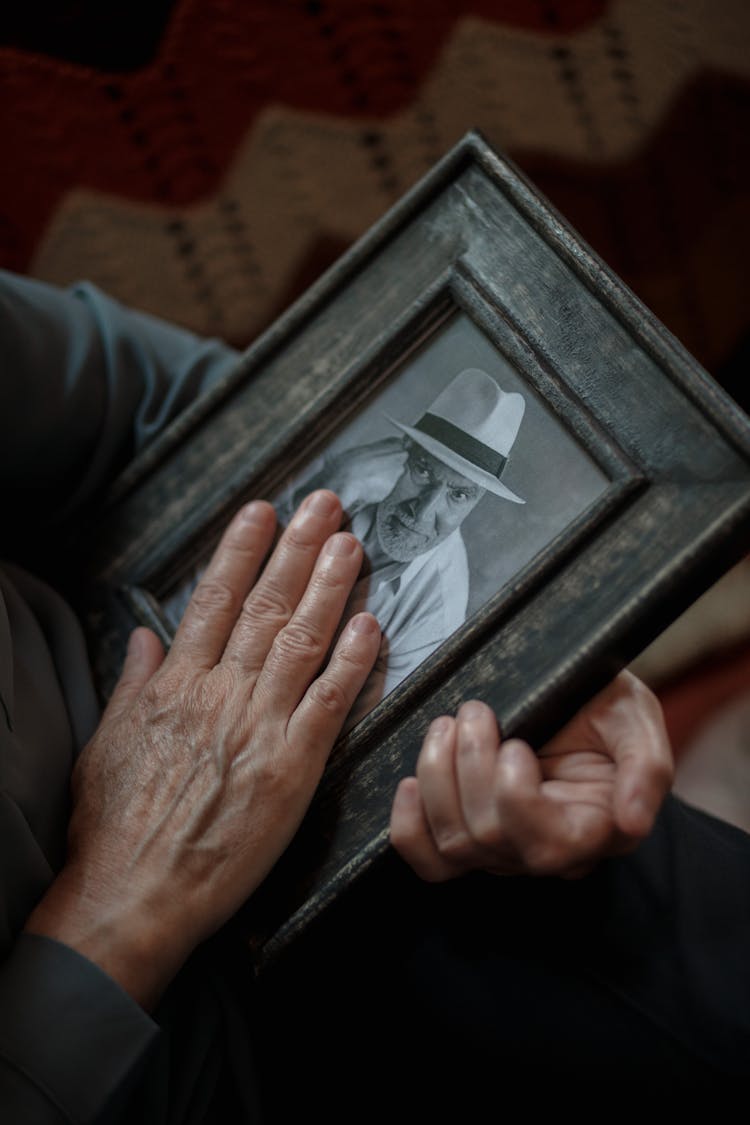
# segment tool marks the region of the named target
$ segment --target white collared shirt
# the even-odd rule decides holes
[[[359,580],[351,595],[345,615],[347,619],[356,613],[367,610],[377,618],[383,633],[381,648],[374,668],[347,721],[347,728],[351,727],[410,674],[465,621],[469,594],[469,572],[467,556],[460,529],[456,529],[447,538],[414,559],[394,576],[391,566],[375,571]],[[369,505],[352,514],[351,530],[361,541],[365,540],[372,527],[376,505]],[[384,578],[383,571],[391,576]]]

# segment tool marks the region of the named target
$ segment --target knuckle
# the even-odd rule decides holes
[[[166,713],[175,708],[182,699],[184,692],[184,682],[173,672],[166,671],[145,684],[136,701],[134,712],[138,714],[139,719],[148,723],[160,720]]]
[[[410,822],[406,823],[402,820],[392,820],[389,831],[389,838],[392,845],[397,851],[405,857],[412,854],[419,841],[419,833],[413,823]]]
[[[388,833],[390,843],[397,851],[400,856],[406,859],[407,863],[412,863],[423,851],[423,841],[421,831],[412,823],[407,823],[391,821]]]
[[[462,830],[451,829],[436,832],[435,838],[436,846],[441,857],[451,863],[465,863],[472,860],[475,852],[474,842],[467,832]]]
[[[264,799],[268,800],[277,795],[282,797],[291,791],[292,781],[288,770],[283,770],[281,758],[274,755],[253,755],[251,762],[251,769],[254,782],[259,792],[264,793]]]
[[[256,529],[245,524],[235,524],[230,526],[223,548],[225,552],[235,558],[240,559],[246,564],[254,562],[258,558],[259,552]]]
[[[208,676],[191,684],[191,695],[196,698],[198,704],[204,712],[221,712],[232,705],[234,701],[246,697],[248,680],[246,672],[235,665],[227,663],[213,669]]]
[[[291,615],[292,608],[283,592],[272,581],[267,580],[253,590],[246,599],[243,608],[243,617],[256,621],[286,622]]]
[[[675,775],[675,768],[674,763],[671,759],[659,759],[654,765],[652,771],[653,781],[655,785],[661,789],[666,790],[672,785]]]
[[[202,617],[208,617],[218,614],[224,614],[232,611],[238,603],[237,595],[229,585],[219,579],[207,579],[200,582],[195,591],[192,598],[192,608]]]
[[[640,705],[648,707],[652,711],[660,711],[661,709],[658,699],[649,686],[637,677],[631,675],[630,680],[630,690],[635,699]]]
[[[355,643],[345,643],[338,647],[332,659],[338,673],[348,678],[353,676],[359,678],[370,670],[372,663],[372,658]]]
[[[456,752],[457,757],[462,759],[471,761],[482,753],[483,749],[483,745],[479,739],[473,735],[469,735],[464,732],[459,736],[457,741]]]
[[[461,872],[440,856],[426,856],[419,851],[414,854],[406,854],[401,857],[411,866],[414,872],[422,881],[433,884],[443,883],[453,878]]]
[[[323,594],[327,592],[340,590],[345,584],[342,574],[336,564],[336,556],[328,556],[322,565],[318,565],[310,584],[312,593]]]
[[[548,842],[535,844],[527,849],[523,858],[527,869],[531,874],[542,877],[555,875],[563,868],[563,859],[560,848],[556,845]]]
[[[653,718],[661,718],[663,712],[659,699],[650,687],[642,680],[626,669],[621,675],[621,681],[625,694],[630,696],[636,706],[647,713]]]
[[[497,820],[487,818],[479,821],[472,826],[474,838],[480,847],[488,851],[495,851],[499,849],[504,841],[502,830]]]
[[[345,715],[349,708],[350,703],[347,694],[338,682],[330,678],[322,678],[313,682],[309,690],[310,697],[313,703],[326,712],[336,715]]]
[[[275,640],[274,646],[282,657],[289,656],[295,658],[301,658],[306,661],[321,661],[324,654],[324,647],[318,632],[303,620],[293,620],[280,631]]]
[[[311,528],[309,521],[305,520],[299,521],[293,520],[285,531],[281,552],[285,554],[289,551],[296,553],[300,551],[307,553],[312,549],[320,545],[320,539]]]
[[[170,690],[169,680],[166,676],[162,676],[161,682],[154,681],[153,679],[145,684],[140,694],[138,701],[138,706],[141,711],[147,713],[156,709],[161,705],[165,687],[167,694],[173,694]]]

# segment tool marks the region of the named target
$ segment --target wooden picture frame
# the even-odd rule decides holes
[[[505,543],[527,543],[502,570],[503,520],[493,514],[478,522],[484,546],[469,554],[483,574],[482,594],[463,622],[339,740],[312,806],[295,840],[255,897],[243,921],[259,969],[387,851],[389,806],[398,780],[411,772],[429,719],[474,696],[492,705],[504,731],[541,744],[747,551],[750,540],[750,426],[744,414],[508,161],[472,132],[256,342],[233,373],[187,410],[116,482],[88,552],[93,592],[85,615],[101,694],[107,697],[121,665],[126,637],[136,623],[148,624],[170,642],[169,598],[205,558],[234,509],[252,496],[274,497],[315,456],[339,447],[349,428],[385,414],[379,396],[405,392],[415,411],[399,420],[411,433],[457,372],[485,365],[502,390],[523,394],[528,406],[502,479],[536,497],[537,535],[506,528]]]

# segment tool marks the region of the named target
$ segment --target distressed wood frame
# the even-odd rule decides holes
[[[358,410],[456,309],[465,312],[518,370],[602,469],[611,483],[599,500],[545,549],[338,744],[300,833],[240,919],[259,970],[303,931],[318,914],[388,850],[388,810],[398,780],[412,771],[428,719],[471,697],[482,697],[494,708],[504,731],[539,743],[547,738],[747,550],[750,543],[750,424],[734,403],[509,162],[472,132],[252,346],[233,374],[190,407],[115,483],[90,550],[92,595],[85,615],[102,696],[107,697],[121,664],[126,636],[136,623],[146,623],[170,640],[159,600],[171,582],[206,551],[237,506],[253,495],[270,495],[299,458],[302,437],[319,444]]]

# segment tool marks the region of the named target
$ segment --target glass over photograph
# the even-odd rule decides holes
[[[602,494],[609,480],[538,395],[468,316],[459,312],[408,359],[384,388],[271,498],[282,527],[306,494],[321,486],[336,491],[344,506],[346,525],[364,545],[365,561],[343,620],[365,609],[376,615],[384,635],[377,663],[346,724],[349,730],[396,687]],[[171,628],[175,628],[206,563],[198,566],[162,603]]]

